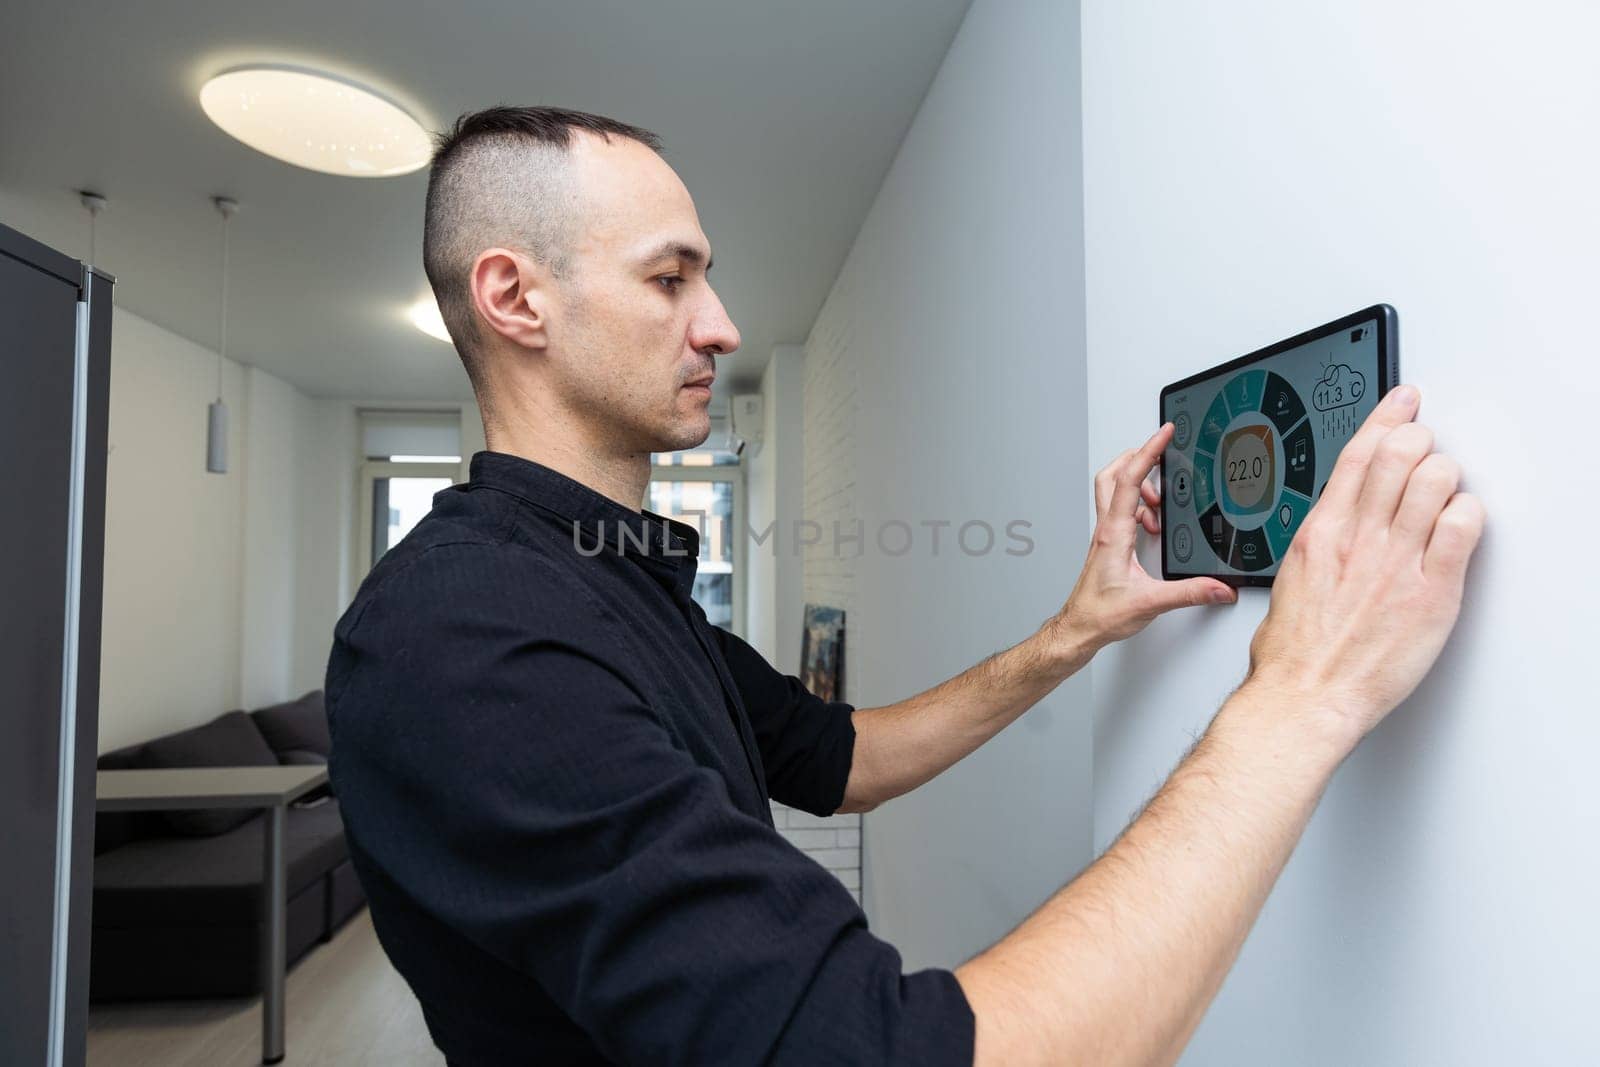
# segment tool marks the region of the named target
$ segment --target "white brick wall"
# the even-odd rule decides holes
[[[804,547],[804,592],[806,601],[846,610],[846,689],[850,686],[849,662],[852,654],[849,611],[854,607],[854,581],[859,545],[847,545],[835,552],[833,523],[837,522],[845,535],[854,534],[859,512],[856,501],[855,457],[857,412],[855,366],[848,356],[850,331],[848,318],[826,313],[829,308],[851,308],[851,301],[829,301],[806,343],[804,394],[804,477],[803,518],[816,524],[822,533],[818,543]]]
[[[804,394],[804,508],[825,535],[802,556],[804,596],[847,610],[846,699],[875,705],[912,696],[1028,635],[1071,590],[1087,540],[1089,491],[1085,423],[1081,152],[1077,121],[1079,5],[1045,0],[974,0],[807,337]],[[934,781],[872,812],[866,840],[834,848],[862,850],[862,901],[875,933],[897,946],[908,970],[954,966],[1000,938],[1092,856],[1089,690],[1085,673],[1065,683],[1016,724]],[[923,522],[1027,521],[1038,551],[970,557],[954,549],[949,528],[938,553]],[[916,549],[896,556],[880,538],[893,522],[914,528]],[[831,540],[834,517],[850,532],[862,521],[866,542],[837,557]],[[1029,120],[1042,101],[1066,102],[1045,124]]]
[[[856,900],[860,901],[861,885],[860,816],[856,814],[838,815],[821,818],[772,802],[772,811],[776,827],[784,837],[838,877]]]
[[[803,456],[804,483],[802,519],[819,524],[820,542],[803,548],[804,601],[846,610],[846,699],[851,693],[850,663],[858,654],[850,627],[856,562],[854,545],[835,553],[833,523],[837,521],[846,536],[854,532],[857,516],[854,470],[856,413],[854,365],[846,358],[848,326],[836,317],[826,317],[815,325],[805,348]],[[861,898],[861,816],[853,814],[820,818],[773,802],[772,809],[776,827],[790,841],[835,874],[859,902]],[[784,530],[785,552],[797,548],[793,531]]]

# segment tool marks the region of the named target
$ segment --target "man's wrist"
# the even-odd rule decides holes
[[[1047,621],[1036,635],[1053,672],[1064,678],[1086,665],[1100,649],[1111,641],[1075,613],[1070,603],[1062,611]]]
[[[1313,687],[1291,685],[1280,681],[1251,677],[1240,686],[1224,705],[1214,723],[1226,730],[1243,730],[1281,742],[1314,766],[1325,765],[1330,774],[1349,754],[1360,740],[1361,732],[1352,725],[1360,719],[1350,709],[1339,706],[1341,697]]]

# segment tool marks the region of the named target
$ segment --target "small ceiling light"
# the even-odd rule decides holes
[[[227,133],[255,149],[280,160],[319,172],[352,177],[382,177],[408,173],[428,164],[431,148],[428,134],[415,119],[395,103],[368,88],[336,76],[308,69],[278,65],[260,65],[230,69],[210,79],[200,90],[200,103],[207,116]]]
[[[414,326],[429,336],[448,343],[452,343],[452,339],[447,329],[434,299],[430,295],[419,300],[408,308],[407,315]]]

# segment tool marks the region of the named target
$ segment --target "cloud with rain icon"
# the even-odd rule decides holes
[[[1339,363],[1328,366],[1313,391],[1313,404],[1318,411],[1329,411],[1356,403],[1365,395],[1367,384],[1363,374],[1346,364]]]

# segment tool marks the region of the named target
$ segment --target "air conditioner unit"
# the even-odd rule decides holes
[[[693,451],[736,451],[736,443],[731,432],[728,405],[726,401],[713,399],[708,409],[710,428],[707,439]]]
[[[743,458],[746,454],[753,456],[759,453],[764,439],[764,413],[763,398],[761,394],[740,394],[732,397],[729,413],[729,427],[733,450]]]

